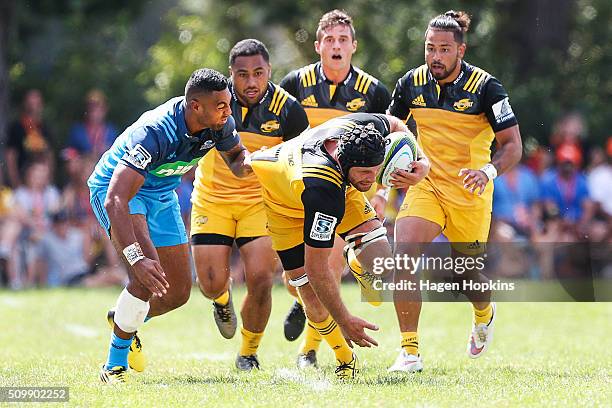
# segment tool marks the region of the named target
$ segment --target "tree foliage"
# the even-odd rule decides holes
[[[119,125],[126,125],[145,109],[181,93],[188,76],[194,69],[205,66],[227,73],[228,51],[237,40],[252,37],[262,40],[270,49],[274,80],[278,81],[289,71],[317,60],[313,45],[318,20],[323,13],[334,8],[343,8],[353,16],[357,32],[358,48],[353,63],[380,78],[391,90],[397,79],[409,69],[423,63],[423,33],[430,18],[451,8],[465,10],[474,16],[465,59],[497,76],[508,90],[525,138],[533,138],[545,143],[555,119],[563,112],[577,109],[585,114],[593,141],[600,142],[611,133],[612,80],[609,74],[612,58],[612,4],[609,0],[415,0],[408,2],[357,0],[350,1],[296,0],[260,0],[256,2],[235,0],[162,0],[129,2],[96,0],[64,1],[37,0],[18,4],[15,40],[9,57],[10,78],[14,96],[27,87],[37,86],[44,90],[53,117],[60,128],[81,114],[80,101],[89,87],[100,87],[108,93],[111,103],[111,116]]]

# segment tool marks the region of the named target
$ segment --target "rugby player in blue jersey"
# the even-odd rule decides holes
[[[197,165],[198,160],[213,148],[217,149],[233,173],[240,177],[251,173],[251,167],[244,162],[248,153],[240,141],[231,114],[231,98],[226,77],[216,71],[209,69],[199,69],[192,74],[185,87],[185,96],[177,97],[144,114],[123,132],[99,161],[88,181],[93,209],[99,222],[108,233],[116,249],[128,268],[129,283],[119,296],[115,308],[107,315],[113,329],[107,360],[100,373],[100,379],[107,383],[125,382],[128,366],[140,372],[146,367],[140,341],[136,336],[136,331],[146,320],[177,308],[187,302],[191,287],[191,267],[187,235],[181,216],[175,188],[179,185],[181,176]]]

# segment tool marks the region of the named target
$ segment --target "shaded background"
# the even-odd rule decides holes
[[[313,47],[317,22],[323,13],[335,7],[344,8],[354,17],[359,44],[353,63],[380,78],[391,89],[405,71],[423,63],[423,33],[430,18],[451,8],[466,10],[473,16],[466,60],[494,74],[507,88],[519,120],[526,149],[531,149],[537,142],[545,144],[555,119],[564,112],[576,110],[585,116],[589,143],[600,144],[611,134],[612,76],[612,3],[608,0],[523,0],[445,1],[418,0],[407,2],[356,0],[350,2],[310,0],[285,1],[139,0],[127,2],[116,0],[45,0],[29,1],[3,0],[0,4],[0,141],[4,141],[6,125],[17,111],[22,93],[29,88],[41,88],[46,102],[45,118],[52,124],[57,145],[66,137],[70,124],[81,117],[83,96],[88,89],[99,88],[107,94],[110,108],[109,119],[121,128],[130,124],[146,109],[182,92],[185,81],[195,68],[206,66],[227,73],[227,53],[236,41],[249,37],[261,39],[270,49],[274,80],[278,81],[289,71],[318,59]]]

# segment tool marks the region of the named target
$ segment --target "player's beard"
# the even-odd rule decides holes
[[[350,184],[357,190],[361,192],[365,192],[369,191],[373,184],[373,183],[368,184],[370,185],[365,186],[364,183],[358,182],[360,183],[356,183],[349,179]]]
[[[432,75],[436,80],[441,81],[439,80],[444,80],[450,76],[452,72],[456,69],[458,62],[459,64],[459,59],[458,56],[453,65],[450,69],[444,69],[442,73],[440,74],[435,74],[431,66],[429,68]],[[445,68],[447,67],[443,65]]]

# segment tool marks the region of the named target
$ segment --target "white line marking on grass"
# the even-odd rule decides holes
[[[309,388],[315,391],[326,391],[332,388],[332,385],[330,381],[324,378],[309,378],[306,371],[302,372],[296,369],[283,368],[275,369],[274,376],[278,377],[284,380],[300,384]],[[321,374],[316,371],[312,370],[308,370],[313,374]]]
[[[22,307],[23,303],[23,301],[13,297],[4,297],[1,299],[2,303],[9,307],[17,309]]]
[[[93,338],[99,335],[99,331],[91,327],[77,324],[65,324],[64,326],[65,330],[74,335],[81,337],[89,338]]]

